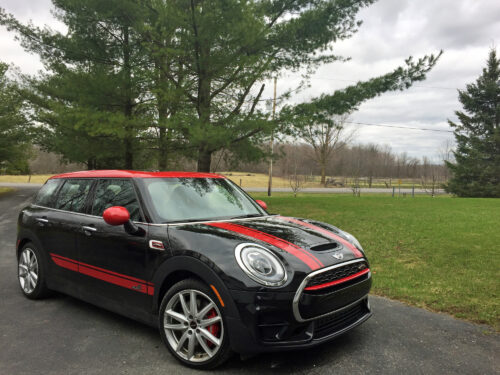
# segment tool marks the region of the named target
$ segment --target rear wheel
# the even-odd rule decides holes
[[[45,271],[41,259],[41,255],[38,249],[34,245],[33,243],[27,243],[22,249],[19,254],[18,263],[18,279],[22,290],[25,296],[31,299],[39,299],[45,297],[49,291],[45,284]]]
[[[203,369],[213,368],[220,365],[229,358],[230,352],[222,308],[213,293],[205,284],[193,279],[188,279],[180,282],[171,287],[165,295],[160,308],[159,321],[159,327],[162,339],[172,354],[183,363],[191,367]]]

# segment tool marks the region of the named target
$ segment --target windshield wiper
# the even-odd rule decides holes
[[[254,217],[265,216],[261,214],[248,214],[246,215],[242,215],[229,218],[231,219],[248,218]]]
[[[162,224],[173,224],[184,223],[212,221],[224,220],[228,220],[245,218],[256,217],[264,216],[266,215],[258,214],[246,214],[248,215],[243,215],[232,217],[223,217],[213,218],[215,217],[208,218],[186,219],[182,220],[168,221],[162,222]]]

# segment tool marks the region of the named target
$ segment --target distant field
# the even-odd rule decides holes
[[[267,174],[240,172],[217,172],[225,175],[237,184],[245,188],[268,187],[268,178]],[[27,175],[0,175],[0,182],[23,183],[44,183],[52,174],[45,174],[43,175],[32,175],[31,178]],[[401,180],[401,185],[398,184],[399,181],[395,179],[374,179],[372,183],[372,187],[377,188],[382,188],[388,186],[393,186],[405,188],[410,188],[413,186],[420,188],[420,181],[405,180]],[[323,187],[320,182],[320,176],[307,176],[307,180],[303,185],[304,188],[316,188]],[[288,179],[280,177],[273,176],[273,187],[282,188],[291,188]],[[344,187],[351,187],[354,182],[352,178],[336,177],[334,179],[339,188],[342,183]],[[359,183],[361,187],[368,187],[367,179],[360,179]],[[333,187],[331,184],[329,187]]]
[[[27,182],[40,184],[41,183],[45,183],[48,178],[52,176],[51,174],[46,174],[48,175],[32,175],[30,180],[30,176],[26,175],[0,175],[0,182],[19,183],[29,183]]]
[[[300,195],[296,198],[284,193],[268,197],[263,194],[251,194],[257,198],[265,200],[271,212],[294,216],[313,218],[333,224],[355,235],[363,245],[369,258],[374,277],[373,292],[431,310],[444,312],[479,323],[486,323],[500,330],[499,308],[500,300],[500,278],[498,274],[500,267],[500,199],[475,199],[421,196],[414,198],[394,198],[382,195],[366,195],[359,198],[348,195]]]
[[[244,188],[253,187],[268,187],[268,178],[267,174],[240,172],[218,172],[231,179],[231,180]],[[417,188],[421,187],[421,182],[416,180],[402,179],[399,185],[399,180],[386,178],[388,179],[373,179],[372,184],[372,188],[382,188],[394,186],[404,188],[410,188],[413,186]],[[316,176],[307,176],[307,180],[302,187],[306,188],[317,188],[324,187],[320,182],[320,176]],[[328,177],[328,179],[334,180],[338,188],[342,185],[345,187],[350,187],[354,184],[354,180],[352,178],[336,177]],[[285,178],[273,176],[273,187],[285,188],[289,188],[290,186],[289,180]],[[367,178],[363,178],[358,181],[360,187],[369,187]],[[331,183],[328,187],[333,187]]]

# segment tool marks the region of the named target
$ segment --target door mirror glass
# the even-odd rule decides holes
[[[103,218],[106,223],[114,226],[123,225],[130,221],[130,214],[128,210],[124,207],[120,206],[114,206],[106,209],[103,213]]]
[[[265,210],[267,210],[267,205],[264,201],[260,200],[256,200],[257,203]]]

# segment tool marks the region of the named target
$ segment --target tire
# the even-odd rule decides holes
[[[18,262],[18,278],[21,289],[25,296],[30,299],[40,299],[45,297],[49,294],[49,290],[46,285],[45,278],[45,274],[46,270],[44,264],[41,253],[33,243],[26,243],[19,253]]]
[[[170,352],[177,360],[190,367],[200,369],[212,369],[222,364],[230,357],[231,353],[223,309],[218,299],[206,284],[194,279],[186,279],[177,283],[170,288],[165,295],[160,306],[158,322],[161,337]],[[192,314],[193,307],[191,303],[194,295],[196,303],[195,314]]]

